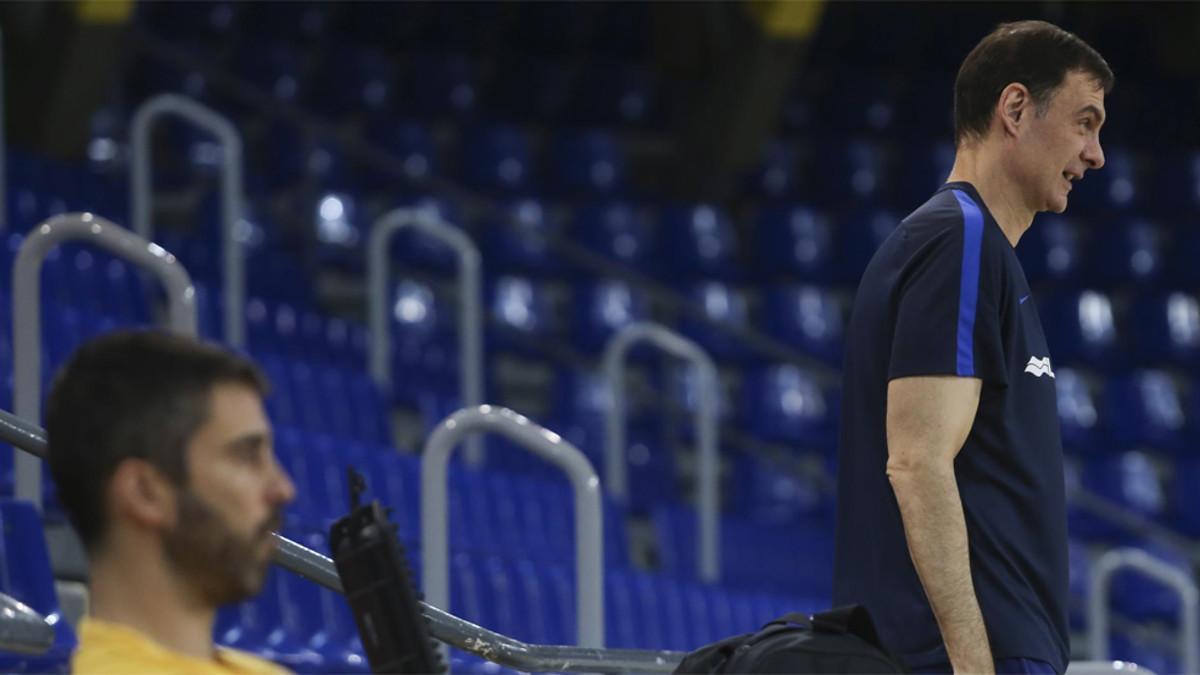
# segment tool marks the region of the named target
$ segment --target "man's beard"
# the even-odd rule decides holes
[[[187,487],[179,492],[177,524],[164,537],[165,555],[178,574],[189,581],[202,601],[214,607],[246,600],[256,595],[261,588],[265,578],[269,561],[259,559],[259,550],[264,539],[280,528],[282,515],[277,509],[248,539],[233,532],[219,514],[204,500]]]

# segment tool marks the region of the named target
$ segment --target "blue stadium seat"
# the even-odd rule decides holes
[[[306,0],[273,8],[266,6],[248,5],[245,21],[247,32],[251,33],[250,39],[273,38],[295,40],[299,44],[309,44],[318,43],[328,36],[333,26],[332,13],[333,7],[325,3]]]
[[[808,520],[770,526],[731,516],[722,516],[721,533],[722,582],[725,587],[793,595],[810,607],[794,607],[794,611],[812,611],[826,606],[832,593],[833,547],[833,531],[828,521]],[[660,555],[664,570],[683,579],[695,579],[698,572],[696,541],[698,534],[698,516],[690,506],[664,506],[653,511],[652,519],[660,541]],[[781,541],[790,542],[785,548],[773,544]]]
[[[1171,524],[1187,536],[1200,536],[1200,473],[1200,458],[1193,456],[1175,457],[1173,464],[1173,474],[1170,478],[1169,493],[1172,515]]]
[[[946,182],[952,170],[955,158],[955,149],[952,141],[940,140],[932,143],[919,143],[911,145],[904,155],[902,174],[896,176],[895,183],[902,188],[903,208],[910,211],[927,201],[938,188]],[[906,126],[910,120],[906,118],[905,122]]]
[[[317,193],[311,214],[313,231],[319,262],[345,269],[361,269],[364,264],[362,260],[366,236],[366,225],[360,212],[358,198],[347,192],[328,191]]]
[[[1111,637],[1109,654],[1110,658],[1130,663],[1136,663],[1141,668],[1153,673],[1182,673],[1181,659],[1173,649],[1165,649],[1160,641],[1144,638],[1135,637],[1122,632],[1114,632]]]
[[[799,450],[827,452],[833,448],[837,414],[837,405],[831,393],[811,374],[791,364],[783,364],[752,370],[746,379],[744,401],[744,414],[755,434],[764,438],[796,445]]]
[[[633,322],[650,319],[649,301],[639,289],[617,279],[597,279],[575,287],[572,294],[571,344],[593,352],[601,351],[616,331]]]
[[[1082,280],[1088,256],[1086,242],[1079,226],[1075,221],[1053,214],[1043,214],[1037,218],[1032,226],[1022,238],[1016,250],[1028,280],[1032,284],[1051,281],[1071,284]]]
[[[307,98],[309,84],[305,55],[294,45],[286,41],[266,41],[256,38],[246,38],[236,45],[230,63],[234,75],[243,79],[280,103],[295,104]]]
[[[550,238],[558,233],[561,228],[558,221],[551,217],[546,206],[538,199],[522,198],[507,204],[503,216],[496,222],[487,224],[484,245],[489,269],[505,273],[516,273],[536,275],[549,275],[559,273],[563,268],[561,258],[552,247]]]
[[[825,127],[847,135],[862,134],[884,134],[892,128],[899,116],[896,104],[896,97],[885,77],[877,70],[859,71],[848,70],[839,74],[833,83],[832,90],[824,99],[821,112]]]
[[[415,400],[416,394],[429,387],[431,383],[443,379],[457,363],[457,344],[454,336],[452,310],[435,293],[431,286],[411,279],[394,280],[392,298],[389,304],[389,313],[392,324],[392,373],[393,395],[407,401]],[[436,374],[440,377],[429,377]]]
[[[1055,358],[1055,364],[1070,365],[1084,364],[1108,371],[1119,370],[1127,362],[1122,337],[1118,332],[1112,300],[1108,294],[1097,290],[1085,290],[1052,294],[1039,307],[1048,344]]]
[[[560,193],[573,197],[602,197],[620,193],[624,189],[627,170],[627,160],[617,138],[609,132],[596,130],[562,134],[555,140],[552,151],[553,182]]]
[[[681,322],[681,332],[693,339],[702,347],[720,360],[737,361],[749,359],[750,353],[744,342],[729,328],[748,328],[750,324],[748,300],[742,291],[730,285],[716,281],[703,281],[693,286],[689,293],[691,300],[699,305],[708,321],[689,316]]]
[[[1064,367],[1056,369],[1056,393],[1061,432],[1064,449],[1069,453],[1092,454],[1106,450],[1111,443],[1100,415],[1102,409],[1101,398],[1094,390],[1096,385],[1089,381],[1088,373],[1072,368]]]
[[[397,72],[395,60],[381,50],[347,43],[327,47],[323,52],[322,71],[309,97],[310,105],[320,113],[335,119],[362,114],[379,115],[388,113],[394,101]]]
[[[533,355],[542,353],[547,339],[552,339],[556,336],[558,327],[545,288],[527,278],[511,276],[497,278],[492,285],[489,305],[491,319],[502,329],[493,333],[491,343],[496,349],[516,351]]]
[[[408,265],[446,275],[453,274],[457,268],[457,258],[452,249],[441,242],[421,233],[410,230],[405,230],[396,234],[391,241],[390,253],[393,263]],[[431,196],[420,196],[405,200],[396,206],[426,212],[437,217],[443,222],[451,226],[463,229],[465,223],[460,205],[456,202]]]
[[[1112,580],[1111,601],[1115,611],[1135,621],[1146,622],[1157,620],[1178,626],[1180,604],[1178,595],[1173,589],[1131,570],[1123,570],[1115,574]],[[1137,547],[1154,557],[1181,571],[1190,574],[1192,569],[1189,557],[1184,551],[1155,542],[1145,541],[1137,543]]]
[[[270,191],[281,192],[295,186],[308,175],[309,162],[318,163],[321,158],[311,158],[311,142],[304,131],[297,126],[281,121],[269,126],[260,136],[250,139],[251,145],[247,156],[251,159],[260,158],[265,161],[254,166],[254,170],[248,173],[247,180],[256,182],[260,188]]]
[[[1069,199],[1072,206],[1085,210],[1100,213],[1128,212],[1136,210],[1141,202],[1141,194],[1142,184],[1135,157],[1125,149],[1109,147],[1105,149],[1105,165],[1101,171],[1088,171],[1080,182],[1075,183]]]
[[[841,142],[827,145],[821,156],[825,159],[815,177],[814,189],[810,196],[821,205],[839,207],[854,204],[873,204],[885,202],[890,193],[889,176],[886,155],[882,147],[875,143],[861,139],[846,139]]]
[[[335,191],[349,192],[358,190],[357,176],[352,173],[352,166],[342,146],[331,138],[316,138],[307,141],[301,150],[301,158],[304,171],[303,175],[310,182],[319,186],[319,190],[324,192]]]
[[[101,108],[93,113],[89,122],[89,138],[86,151],[89,170],[97,175],[126,177],[129,150],[128,139],[129,114],[115,104]]]
[[[901,221],[901,216],[892,211],[880,209],[859,209],[851,212],[840,219],[839,226],[843,243],[841,258],[843,279],[848,282],[857,285],[870,260],[878,249]]]
[[[1153,199],[1147,200],[1148,205],[1159,208],[1165,213],[1193,213],[1200,209],[1200,151],[1192,148],[1177,150],[1170,153],[1160,161],[1154,162],[1158,172],[1150,186],[1154,188]]]
[[[700,377],[698,371],[689,364],[673,362],[664,366],[661,373],[665,383],[660,388],[665,394],[667,399],[681,411],[691,415],[698,410],[700,398]],[[729,379],[722,378],[718,372],[717,381],[717,410],[720,421],[728,423],[735,423],[741,411]],[[692,441],[694,426],[690,420],[679,420],[679,432],[684,439]]]
[[[1128,447],[1141,446],[1172,452],[1190,451],[1190,431],[1184,398],[1179,386],[1168,372],[1157,370],[1137,370],[1114,376],[1107,385],[1107,421],[1114,442]]]
[[[789,285],[771,288],[767,293],[763,315],[767,333],[786,345],[821,359],[836,368],[841,366],[844,325],[843,305],[832,291],[820,287],[807,285]]]
[[[58,603],[53,574],[40,515],[31,503],[4,498],[0,502],[0,518],[3,534],[2,539],[3,551],[0,561],[2,568],[0,591],[25,604],[42,615],[54,626],[55,638],[50,650],[44,654],[34,656],[0,652],[0,668],[28,672],[68,672],[69,658],[77,643],[75,632],[63,618]]]
[[[521,53],[509,52],[501,54],[502,62],[498,73],[503,79],[492,93],[492,102],[495,110],[502,118],[539,125],[556,122],[562,117],[570,103],[576,72],[569,64],[528,54],[522,48]]]
[[[519,128],[508,126],[496,126],[473,130],[464,142],[463,176],[468,184],[479,189],[505,194],[511,194],[521,191],[533,182],[532,152],[528,140]]]
[[[799,181],[798,170],[798,159],[795,145],[781,140],[776,139],[766,143],[759,163],[750,170],[746,178],[746,188],[752,194],[768,201],[782,201],[788,199],[796,189]]]
[[[757,217],[755,224],[757,233],[758,253],[757,259],[762,263],[762,271],[770,278],[783,277],[789,279],[824,282],[831,280],[839,266],[832,225],[827,217],[814,209],[803,206],[781,206],[765,208]]]
[[[736,234],[729,216],[719,207],[707,204],[665,206],[661,212],[661,229],[663,236],[660,246],[661,258],[670,270],[687,278],[707,277],[730,280],[736,275],[738,250]]]
[[[1175,290],[1167,292],[1140,293],[1131,304],[1129,321],[1132,333],[1133,353],[1139,364],[1149,366],[1175,365],[1189,367],[1200,365],[1200,303],[1194,293]]]
[[[658,114],[657,85],[652,74],[643,68],[628,65],[596,63],[579,79],[587,85],[580,88],[573,107],[574,117],[584,124],[606,127],[642,127],[656,123]]]
[[[137,5],[136,16],[137,22],[149,28],[156,34],[174,39],[186,39],[201,36],[207,39],[225,39],[238,32],[244,19],[244,4],[235,2],[196,2],[170,10],[166,7],[153,4]]]
[[[797,466],[789,466],[778,461],[743,455],[734,458],[733,484],[729,494],[729,511],[753,522],[781,524],[797,521],[817,515],[832,516],[832,494],[825,494],[814,475],[800,475]]]
[[[295,672],[315,673],[328,671],[322,655],[306,645],[284,618],[283,597],[285,593],[283,575],[290,574],[282,570],[271,568],[268,573],[261,592],[252,600],[222,608],[219,612],[214,638],[219,644],[250,652],[286,667]]]
[[[625,264],[636,267],[648,260],[655,245],[653,231],[649,224],[630,204],[619,201],[606,201],[586,205],[578,210],[574,231],[585,246],[600,254]]]
[[[1152,284],[1163,279],[1166,273],[1168,248],[1167,234],[1160,226],[1144,220],[1135,220],[1116,224],[1115,231],[1108,232],[1098,239],[1092,258],[1091,277],[1111,284],[1134,283],[1142,285]]]
[[[424,52],[413,55],[408,73],[405,91],[408,96],[402,97],[399,103],[405,109],[429,117],[466,117],[473,113],[478,105],[479,91],[476,65],[464,54],[442,54]]]
[[[1084,465],[1081,476],[1082,486],[1094,494],[1099,495],[1137,514],[1154,519],[1161,519],[1167,514],[1169,505],[1160,470],[1152,456],[1140,451],[1132,450],[1113,456],[1098,457],[1088,460]],[[1077,518],[1070,524],[1070,529],[1074,534],[1089,539],[1115,540],[1123,536],[1123,531],[1107,521],[1095,517]]]
[[[405,175],[417,184],[440,172],[441,164],[431,132],[427,127],[416,122],[395,119],[391,114],[370,118],[364,129],[364,138],[374,146],[389,153],[402,162]],[[395,182],[390,175],[373,168],[360,166],[355,171],[358,183],[368,190],[394,188]]]

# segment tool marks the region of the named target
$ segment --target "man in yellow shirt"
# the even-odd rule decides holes
[[[47,404],[48,461],[62,505],[81,538],[89,558],[90,614],[79,626],[79,646],[71,662],[76,673],[285,673],[271,662],[214,645],[212,637],[216,608],[254,596],[264,582],[283,508],[295,497],[295,487],[273,454],[271,428],[261,403],[267,383],[253,363],[213,346],[168,334],[144,331],[111,334],[81,347],[58,375]]]

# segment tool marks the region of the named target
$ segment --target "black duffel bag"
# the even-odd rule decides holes
[[[690,653],[675,670],[676,674],[752,673],[800,674],[819,673],[907,673],[901,663],[881,646],[872,622],[865,608],[855,605],[822,612],[810,617],[795,613],[789,614],[767,624],[759,631],[729,638],[700,648]]]

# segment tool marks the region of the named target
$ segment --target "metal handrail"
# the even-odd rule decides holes
[[[388,287],[391,265],[389,242],[402,229],[411,228],[454,249],[458,258],[459,319],[458,326],[461,406],[474,407],[483,404],[484,374],[482,340],[481,259],[478,249],[467,234],[444,221],[435,209],[421,208],[399,208],[385,214],[375,221],[370,233],[367,247],[369,346],[369,370],[376,382],[390,390],[391,378],[391,323],[388,317]],[[480,439],[471,437],[468,441],[466,455],[469,465],[478,466],[482,461],[482,447]]]
[[[53,624],[35,610],[6,594],[0,592],[0,650],[36,655],[45,653],[54,645],[55,631]]]
[[[242,141],[234,125],[222,115],[189,98],[175,94],[161,94],[147,100],[136,110],[131,123],[131,202],[133,231],[149,240],[153,229],[151,214],[153,194],[150,175],[151,163],[150,131],[153,123],[163,115],[175,115],[213,134],[221,146],[221,205],[224,325],[225,340],[232,346],[244,346],[245,334],[244,318],[245,268],[243,252],[237,234],[237,225],[243,215]]]
[[[61,242],[69,240],[87,240],[155,274],[166,288],[169,306],[167,326],[176,333],[196,335],[195,291],[187,272],[174,256],[161,247],[105,219],[90,213],[71,213],[52,217],[34,228],[23,240],[13,267],[14,393],[15,410],[18,416],[37,421],[41,415],[41,341],[40,272],[43,261],[50,250]],[[40,464],[31,457],[20,455],[15,458],[15,492],[18,499],[28,500],[41,508],[41,485]]]
[[[664,650],[601,649],[588,647],[528,644],[468,622],[426,602],[421,602],[421,610],[430,623],[430,634],[440,641],[504,666],[527,672],[605,672],[671,673],[685,653]],[[330,558],[276,533],[273,562],[280,567],[338,593],[344,592],[335,565]],[[44,430],[32,423],[7,411],[0,410],[0,442],[6,442],[34,457],[44,459],[46,455],[46,438]]]
[[[426,443],[422,460],[421,501],[421,534],[425,599],[434,606],[450,607],[447,528],[447,474],[450,455],[461,439],[486,432],[499,434],[561,468],[569,477],[574,493],[576,548],[577,625],[579,645],[598,649],[604,645],[603,557],[603,516],[599,478],[586,455],[555,433],[506,408],[485,405],[457,411],[437,426]]]
[[[1200,673],[1200,645],[1197,641],[1197,635],[1200,631],[1200,591],[1190,574],[1163,561],[1140,549],[1122,548],[1109,551],[1102,555],[1093,569],[1089,591],[1088,618],[1088,628],[1091,658],[1099,661],[1108,660],[1109,640],[1108,593],[1114,574],[1125,569],[1132,569],[1174,590],[1180,598],[1179,650],[1185,673]]]
[[[603,358],[603,367],[610,397],[605,420],[606,428],[605,466],[608,489],[618,500],[628,501],[625,425],[626,405],[624,386],[624,367],[629,350],[638,343],[647,342],[665,352],[690,363],[697,372],[697,390],[699,395],[695,417],[695,436],[698,447],[698,508],[700,521],[698,545],[700,579],[714,583],[720,576],[719,542],[718,445],[718,383],[716,367],[707,353],[694,342],[661,325],[645,322],[634,322],[619,330],[606,346]]]

